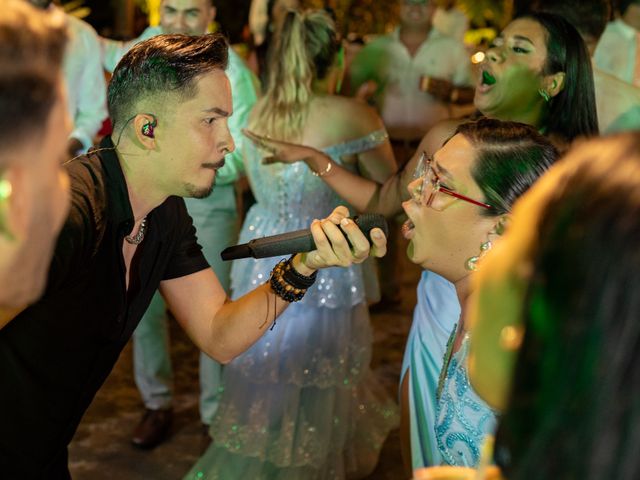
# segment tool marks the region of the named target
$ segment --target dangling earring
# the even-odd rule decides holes
[[[551,98],[548,92],[542,88],[538,90],[538,92],[547,103],[549,102]]]
[[[480,247],[480,254],[472,257],[467,260],[465,264],[466,269],[470,271],[477,271],[477,262],[486,255],[487,252],[492,249],[493,244],[488,238],[487,241],[483,242]],[[488,233],[488,237],[492,232],[494,231]]]
[[[507,219],[503,216],[497,223],[492,230],[488,232],[487,236],[487,240],[480,245],[480,251],[479,255],[471,257],[465,262],[465,268],[470,271],[476,271],[478,261],[484,257],[491,249],[493,245],[489,237],[494,234],[500,236],[505,232]]]

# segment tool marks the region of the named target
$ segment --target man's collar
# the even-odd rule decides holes
[[[128,193],[126,181],[113,143],[110,137],[106,136],[101,142],[98,148],[93,151],[89,151],[88,155],[94,154],[98,156],[103,166],[106,176],[106,188],[108,196],[109,208],[111,219],[115,225],[125,224],[123,228],[133,229],[134,222],[134,218]]]

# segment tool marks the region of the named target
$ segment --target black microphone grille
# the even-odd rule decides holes
[[[355,217],[354,221],[368,238],[372,228],[380,228],[384,233],[387,238],[388,236],[388,225],[386,220],[384,216],[380,214],[376,214],[366,213],[367,214],[362,214]]]

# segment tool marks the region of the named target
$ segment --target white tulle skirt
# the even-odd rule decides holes
[[[383,443],[390,430],[398,424],[397,405],[372,376],[369,368],[372,340],[367,307],[363,304],[345,308],[322,308],[293,304],[284,313],[273,330],[266,333],[256,345],[225,367],[222,399],[210,429],[214,441],[185,478],[233,480],[237,479],[328,480],[365,477],[374,469]]]

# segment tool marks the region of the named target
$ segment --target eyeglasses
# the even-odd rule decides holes
[[[414,179],[422,178],[421,186],[413,191],[413,196],[414,200],[424,205],[439,211],[443,210],[446,207],[440,202],[434,202],[439,193],[442,193],[463,201],[488,209],[492,208],[492,206],[453,191],[445,186],[441,185],[441,180],[433,168],[432,164],[433,162],[432,158],[427,156],[425,152],[422,153],[414,173]]]

